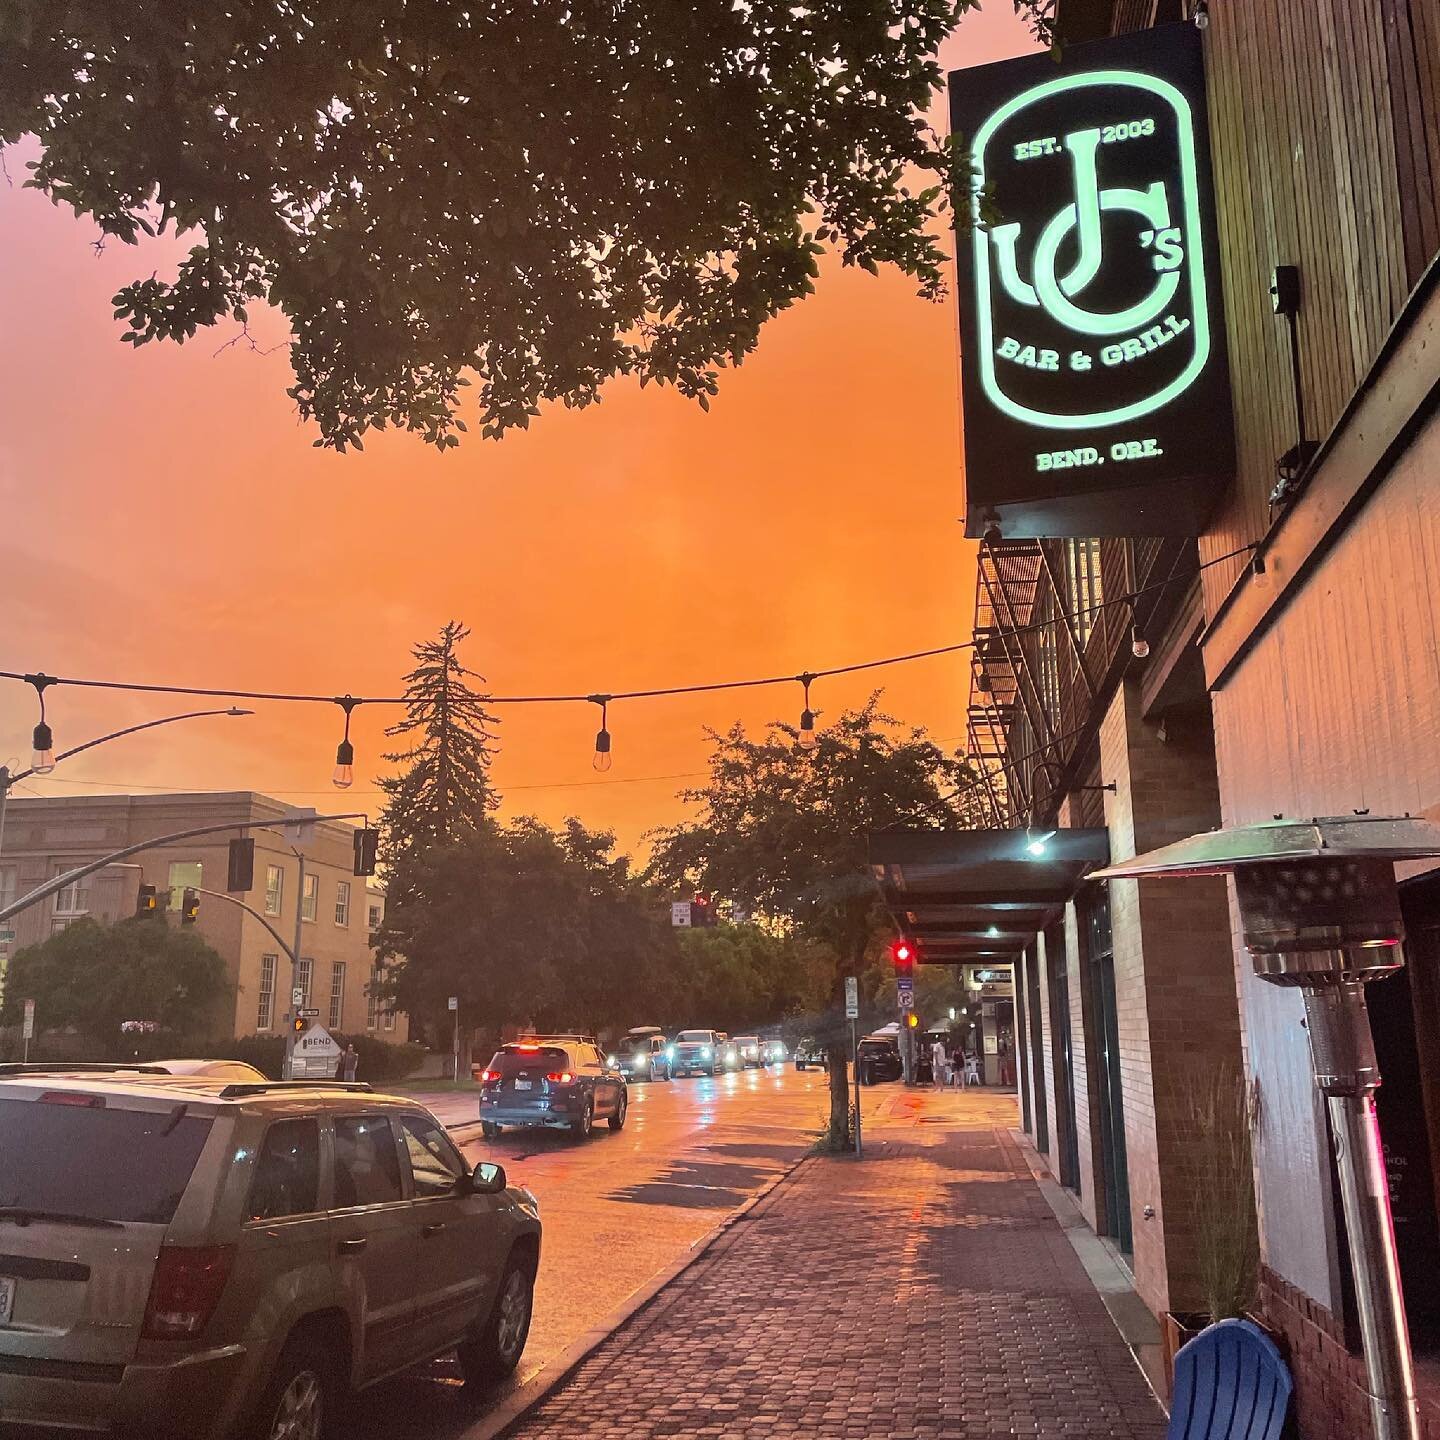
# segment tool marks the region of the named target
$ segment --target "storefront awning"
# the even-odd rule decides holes
[[[1037,829],[1032,831],[1011,829],[951,831],[895,830],[873,833],[868,838],[870,864],[886,904],[901,931],[917,944],[921,964],[1012,963],[1041,929],[1059,914],[1086,873],[1109,862],[1109,836],[1105,828]]]

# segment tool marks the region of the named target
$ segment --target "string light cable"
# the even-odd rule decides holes
[[[612,703],[800,684],[804,700],[798,730],[800,748],[809,750],[814,741],[815,713],[811,706],[810,687],[818,680],[855,674],[977,649],[978,641],[970,640],[800,673],[638,689],[629,691],[483,696],[485,706],[592,704],[601,709],[601,725],[595,739],[594,768],[602,773],[610,768],[611,750],[608,710]],[[0,670],[0,679],[27,684],[36,691],[40,712],[34,735],[38,775],[50,773],[43,763],[53,755],[53,737],[45,714],[46,691],[61,688],[109,690],[134,694],[178,695],[216,699],[335,705],[344,713],[344,733],[337,750],[333,783],[340,789],[353,783],[354,752],[349,733],[352,712],[361,706],[404,706],[410,703],[409,697],[336,695],[160,684]],[[1012,637],[1044,630],[1062,620],[1072,623],[1117,607],[1128,606],[1133,614],[1135,600],[1166,588],[1178,578],[1174,570],[1163,580],[1070,612],[1061,612],[1045,620],[1011,628],[1006,633]],[[1252,543],[1199,563],[1185,578],[1256,552]]]

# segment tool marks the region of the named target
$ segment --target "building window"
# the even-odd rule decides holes
[[[380,967],[373,968],[371,982],[366,986],[367,1006],[366,1031],[373,1031],[377,1028],[378,1006],[378,1000],[376,992],[380,977]]]
[[[280,865],[267,865],[264,912],[268,916],[279,916],[282,910],[284,881],[284,871]]]
[[[199,888],[202,884],[202,864],[198,862],[175,862],[170,864],[168,872],[168,887],[170,892],[169,907],[172,913],[180,913],[183,903],[183,893],[186,888]]]
[[[301,902],[301,912],[303,920],[312,922],[316,920],[318,911],[318,897],[319,877],[315,874],[307,874],[304,878]]]
[[[348,927],[350,915],[350,883],[343,881],[338,883],[337,887],[335,907],[335,924],[339,926]]]
[[[335,961],[332,966],[332,973],[328,1025],[331,1030],[343,1028],[344,992],[347,966],[345,962]]]
[[[302,1008],[310,1008],[312,1000],[313,959],[307,957],[299,959],[296,975],[296,987],[302,991]]]
[[[257,1017],[257,1031],[264,1032],[271,1028],[274,1011],[274,996],[278,956],[271,954],[261,956],[261,965]]]
[[[388,1009],[384,1012],[383,1019],[383,1029],[388,1032],[393,1032],[395,1029],[395,1014],[393,1010]]]
[[[377,903],[372,903],[368,906],[367,919],[367,928],[372,933],[380,928],[382,920],[382,907]]]
[[[18,866],[0,866],[0,909],[14,902],[17,893],[18,873]]]
[[[1064,542],[1065,578],[1067,587],[1066,608],[1074,615],[1073,626],[1079,645],[1084,648],[1094,630],[1099,617],[1098,607],[1103,603],[1100,564],[1100,541],[1096,539],[1069,539]]]
[[[71,882],[55,894],[52,924],[52,931],[59,932],[71,922],[88,914],[89,908],[89,876]],[[71,864],[55,865],[54,874],[58,876],[73,868]]]

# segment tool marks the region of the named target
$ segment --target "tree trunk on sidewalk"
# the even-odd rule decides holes
[[[852,1141],[850,1130],[850,1094],[844,1040],[831,1048],[829,1054],[830,1119],[828,1133],[828,1148],[835,1152],[843,1152],[851,1147]]]

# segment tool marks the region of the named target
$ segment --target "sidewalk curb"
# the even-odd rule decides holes
[[[817,1156],[805,1152],[746,1201],[698,1239],[679,1258],[636,1290],[616,1309],[550,1360],[529,1380],[508,1394],[496,1407],[461,1433],[457,1440],[500,1440],[520,1421],[568,1381],[590,1355],[699,1261],[727,1231],[748,1218],[755,1208]]]

